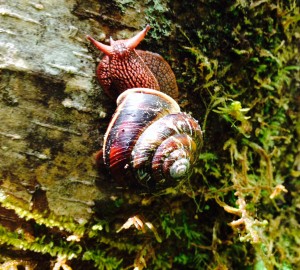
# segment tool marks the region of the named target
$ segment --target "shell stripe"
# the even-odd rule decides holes
[[[151,123],[156,121],[165,115],[173,112],[177,112],[179,108],[176,102],[170,97],[166,100],[162,99],[162,93],[158,91],[145,89],[132,89],[124,92],[117,100],[118,106],[115,113],[112,118],[104,138],[103,152],[104,154],[104,162],[110,169],[112,175],[116,178],[122,178],[121,172],[124,171],[130,175],[130,169],[128,165],[130,160],[131,150],[140,135]]]
[[[193,156],[197,156],[198,150],[196,145],[202,145],[202,133],[199,125],[192,117],[184,113],[168,114],[150,125],[138,139],[132,151],[131,158],[131,162],[137,178],[146,186],[151,186],[154,179],[160,185],[166,182],[167,179],[171,178],[170,173],[167,168],[169,167],[179,159],[188,159],[189,164],[192,164],[197,159]],[[185,170],[182,174],[182,177],[186,175]],[[176,162],[178,163],[182,166],[180,162]],[[187,166],[189,169],[190,165]]]

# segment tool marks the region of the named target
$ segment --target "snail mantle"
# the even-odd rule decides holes
[[[146,51],[135,50],[136,46],[142,41],[150,27],[148,26],[131,39],[114,41],[110,38],[110,45],[103,44],[88,36],[87,38],[105,55],[99,64],[96,72],[100,85],[111,98],[117,99],[117,107],[105,134],[103,148],[98,158],[103,159],[105,165],[114,179],[122,186],[131,187],[135,186],[144,187],[151,190],[164,188],[176,185],[180,180],[185,179],[191,174],[193,166],[197,160],[202,146],[202,132],[199,124],[193,117],[181,111],[179,106],[175,100],[178,96],[178,89],[174,73],[166,61],[158,54]]]

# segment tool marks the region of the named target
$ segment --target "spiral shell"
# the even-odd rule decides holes
[[[189,115],[181,112],[179,107],[175,100],[163,93],[155,90],[144,88],[134,88],[126,91],[119,96],[117,100],[117,109],[112,119],[105,135],[103,151],[104,155],[104,162],[108,168],[113,178],[121,184],[140,185],[151,189],[176,185],[177,181],[188,176],[190,173],[199,153],[202,143],[202,131],[197,121]]]

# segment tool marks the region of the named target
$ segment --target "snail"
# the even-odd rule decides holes
[[[199,154],[202,144],[202,133],[199,123],[191,116],[181,111],[179,105],[175,100],[178,96],[178,90],[174,73],[166,61],[159,55],[151,52],[134,50],[145,36],[150,27],[148,26],[131,39],[114,41],[110,38],[110,46],[101,43],[88,36],[87,38],[100,50],[106,54],[98,66],[96,72],[100,85],[110,97],[117,99],[117,108],[110,122],[104,137],[102,154],[97,157],[102,158],[112,177],[120,184],[130,186],[141,186],[150,189],[158,189],[176,185],[181,180],[185,178],[190,174]]]

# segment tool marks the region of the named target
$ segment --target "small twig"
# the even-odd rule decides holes
[[[81,133],[76,131],[65,128],[64,128],[57,126],[45,123],[40,122],[36,120],[32,120],[34,121],[30,121],[33,123],[40,126],[51,129],[57,130],[59,131],[68,133],[80,136],[82,135]]]
[[[17,134],[13,134],[2,132],[0,132],[0,135],[10,138],[14,140],[18,140],[23,138],[21,136]]]
[[[244,236],[240,237],[241,241],[250,241],[253,243],[257,243],[261,242],[261,236],[258,227],[266,226],[267,225],[267,221],[266,220],[260,221],[256,219],[253,218],[248,212],[246,208],[247,205],[245,200],[243,196],[238,192],[234,194],[238,196],[238,198],[237,202],[238,208],[235,208],[227,205],[226,203],[222,202],[217,198],[216,197],[216,202],[221,206],[223,207],[225,211],[230,213],[233,214],[241,216],[238,220],[232,221],[229,225],[234,228],[239,227],[242,225],[246,226],[245,227],[245,231],[248,233]]]

